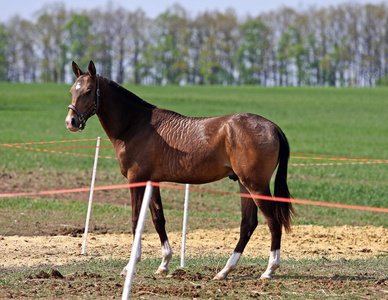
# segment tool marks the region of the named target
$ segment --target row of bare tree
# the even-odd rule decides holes
[[[208,11],[193,16],[183,7],[176,4],[151,20],[143,10],[129,11],[121,7],[115,7],[77,12],[67,10],[64,4],[57,3],[39,9],[32,21],[15,16],[0,26],[0,79],[15,82],[71,82],[70,60],[74,60],[85,67],[90,59],[94,60],[101,75],[118,81],[139,84],[248,84],[271,86],[295,85],[334,86],[372,86],[387,82],[388,66],[388,6],[383,3],[379,5],[341,4],[337,6],[317,9],[311,8],[302,12],[285,8],[251,17],[238,17],[232,8],[224,12]]]

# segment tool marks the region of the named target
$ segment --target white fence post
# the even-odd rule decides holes
[[[88,231],[89,224],[91,211],[93,196],[93,192],[94,188],[97,165],[99,152],[100,142],[100,137],[98,137],[97,140],[95,155],[93,170],[91,184],[89,199],[89,201],[87,213],[85,226],[84,237],[83,241],[81,254],[85,254],[86,243],[87,239]]]
[[[181,267],[184,268],[185,266],[185,252],[186,242],[187,222],[188,211],[189,197],[189,191],[190,185],[188,184],[186,184],[185,194],[184,209],[183,223],[182,232],[182,240],[181,259]]]
[[[133,278],[136,266],[137,259],[139,247],[141,242],[142,235],[144,228],[146,217],[149,206],[152,193],[152,185],[150,181],[148,181],[146,187],[141,208],[137,226],[134,240],[131,253],[130,259],[127,270],[122,299],[125,300],[129,299],[130,295]]]

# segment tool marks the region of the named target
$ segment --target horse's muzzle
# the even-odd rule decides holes
[[[81,124],[79,120],[76,116],[72,115],[69,111],[69,113],[66,118],[65,121],[67,129],[73,132],[75,132],[80,130],[80,126]]]

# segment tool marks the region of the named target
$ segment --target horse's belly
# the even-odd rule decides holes
[[[215,161],[209,162],[205,162],[196,165],[177,163],[170,163],[168,167],[167,166],[156,176],[155,181],[166,181],[182,183],[201,184],[216,181],[229,176],[233,175],[233,171],[227,164],[223,163],[216,163]],[[164,171],[169,170],[166,172]]]
[[[203,184],[213,182],[224,178],[231,175],[226,174],[220,175],[222,174],[219,174],[211,176],[205,176],[194,174],[192,174],[188,176],[169,176],[163,177],[157,180],[158,182],[163,181],[180,183],[193,184]]]

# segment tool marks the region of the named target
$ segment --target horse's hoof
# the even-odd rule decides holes
[[[214,276],[216,277],[213,278],[213,280],[224,280],[226,277],[221,276],[218,274]]]
[[[120,274],[122,276],[126,275],[127,271],[124,267],[122,271]]]
[[[154,273],[157,274],[168,274],[169,272],[169,270],[167,269],[159,269]]]
[[[260,280],[270,280],[273,278],[270,276],[266,275],[262,274],[264,275],[261,275]]]

